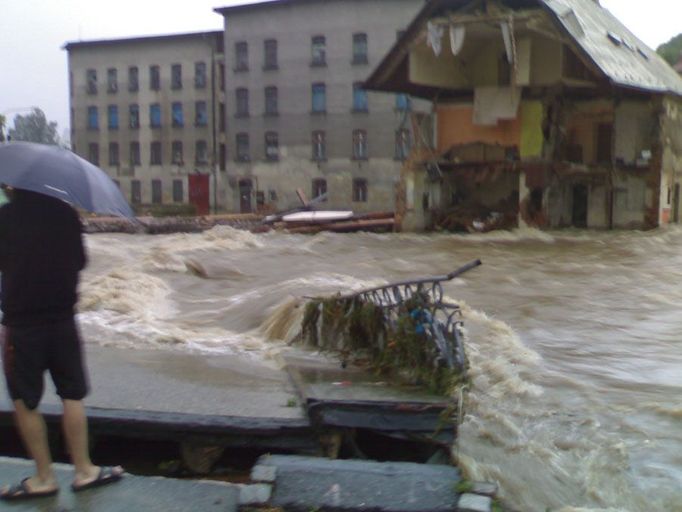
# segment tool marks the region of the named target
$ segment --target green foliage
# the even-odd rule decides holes
[[[461,479],[455,486],[455,492],[459,494],[463,494],[469,492],[473,489],[473,483],[470,481],[465,479]]]
[[[34,108],[31,113],[24,116],[20,115],[16,115],[14,119],[14,128],[9,130],[9,137],[15,141],[23,141],[34,142],[52,145],[59,145],[60,141],[57,131],[57,122],[48,122],[43,111],[38,108]]]
[[[4,142],[5,140],[5,134],[6,118],[4,115],[0,114],[0,142]]]
[[[339,353],[345,360],[352,354],[356,360],[365,361],[377,373],[396,377],[411,384],[421,385],[436,393],[448,394],[457,386],[466,380],[463,374],[436,363],[436,348],[423,332],[419,332],[416,312],[420,311],[420,298],[413,298],[400,307],[395,321],[389,322],[382,309],[371,302],[365,302],[358,298],[343,298],[337,297],[311,300],[306,306],[302,325],[301,336],[305,343],[321,349]]]
[[[670,65],[676,64],[679,60],[682,54],[682,34],[678,34],[669,41],[661,45],[656,49],[657,53],[663,57]]]

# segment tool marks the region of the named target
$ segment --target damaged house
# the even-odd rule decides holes
[[[531,226],[542,228],[626,228],[645,229],[680,220],[680,185],[682,181],[682,79],[665,61],[639,40],[596,0],[430,0],[364,84],[369,89],[402,93],[430,100],[433,105],[429,123],[414,117],[415,148],[402,170],[399,208],[404,230],[437,228],[483,231],[500,227]]]

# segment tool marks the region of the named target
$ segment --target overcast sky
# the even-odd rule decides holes
[[[60,134],[68,128],[68,77],[66,52],[61,49],[65,42],[222,29],[222,17],[213,11],[215,7],[256,2],[244,0],[106,0],[0,0],[0,114],[5,114],[10,122],[17,113],[22,114],[31,106],[39,106],[46,114],[48,119],[58,122]],[[678,0],[601,0],[601,4],[607,8],[649,46],[654,49],[682,31],[682,2]]]

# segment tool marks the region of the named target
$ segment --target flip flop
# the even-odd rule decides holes
[[[27,483],[30,477],[26,477],[19,483],[12,486],[6,491],[0,494],[0,500],[13,501],[25,500],[55,496],[59,492],[59,488],[57,488],[45,491],[34,491],[29,488]]]
[[[84,484],[78,485],[74,483],[71,487],[73,492],[78,492],[102,486],[119,481],[123,477],[123,473],[118,473],[111,467],[101,467],[98,476],[93,480]]]

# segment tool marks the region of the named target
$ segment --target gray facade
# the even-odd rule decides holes
[[[301,189],[309,199],[327,190],[326,209],[352,209],[357,212],[395,209],[395,189],[410,142],[409,101],[396,94],[354,91],[369,75],[423,5],[423,0],[282,0],[257,4],[215,9],[225,17],[225,46],[227,138],[227,181],[225,191],[225,206],[228,211],[279,211],[300,205],[295,189]]]
[[[222,138],[220,116],[223,95],[220,85],[220,67],[222,63],[222,32],[199,33],[70,43],[66,44],[70,77],[71,138],[74,151],[97,164],[118,182],[125,196],[142,213],[146,206],[195,203],[200,213],[207,213],[209,208],[221,203],[218,193],[224,172],[220,171],[221,142]]]

